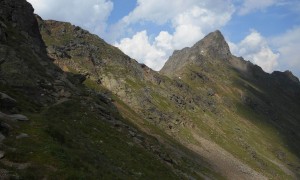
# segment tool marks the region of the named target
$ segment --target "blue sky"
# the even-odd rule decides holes
[[[134,0],[28,0],[35,7],[35,12],[45,19],[53,19],[63,21],[67,21],[80,26],[98,35],[109,43],[118,47],[127,54],[138,61],[147,65],[155,70],[159,70],[174,50],[193,45],[207,34],[218,29],[223,33],[234,55],[241,56],[250,61],[261,66],[265,71],[270,73],[275,70],[279,70],[283,71],[289,69],[300,78],[300,57],[298,52],[300,47],[300,0],[213,0]]]

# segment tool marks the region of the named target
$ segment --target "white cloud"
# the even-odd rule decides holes
[[[185,9],[189,9],[194,3],[195,5],[195,0],[175,0],[177,1],[169,0],[163,0],[165,1],[157,0],[137,0],[137,7],[130,13],[126,16],[124,17],[122,21],[126,22],[128,24],[135,23],[142,20],[151,21],[160,24],[162,24],[166,22],[171,19],[179,13],[185,10]]]
[[[106,28],[106,21],[111,12],[113,8],[113,3],[109,0],[87,0],[89,1],[81,0],[27,0],[32,4],[35,9],[35,13],[39,14],[42,18],[47,19],[53,19],[63,21],[71,22],[71,23],[82,27],[94,33],[101,35],[103,34]]]
[[[231,42],[229,44],[231,51],[235,54],[239,56],[243,56],[245,59],[249,60],[258,65],[265,71],[271,73],[278,65],[278,61],[280,54],[278,53],[273,52],[269,45],[267,41],[261,34],[254,30],[251,30],[253,31],[240,42],[236,44],[235,44]]]
[[[243,15],[253,12],[253,11],[262,10],[266,8],[275,4],[276,2],[276,0],[244,0],[244,1],[241,8],[240,7],[239,14],[242,15]]]
[[[175,16],[184,12],[189,9],[191,9],[196,6],[200,7],[204,7],[214,12],[227,12],[229,7],[231,10],[233,7],[229,1],[225,0],[214,0],[213,2],[210,0],[175,0],[177,1],[171,0],[163,0],[165,1],[157,0],[137,0],[137,7],[122,20],[128,23],[135,23],[142,20],[151,21],[159,24],[163,24],[171,19]]]
[[[165,31],[161,31],[159,35],[155,38],[155,46],[157,46],[159,48],[166,50],[172,50],[173,48],[172,42],[173,40],[173,36],[169,34],[169,33]]]
[[[277,48],[281,55],[279,61],[279,63],[283,71],[284,70],[289,69],[294,71],[299,77],[300,73],[300,58],[299,54],[300,40],[300,27],[296,27],[292,29],[291,29],[286,32],[275,37],[271,40],[272,44],[275,48]]]
[[[149,40],[148,36],[145,31],[144,34],[145,38],[143,42],[149,48],[144,48],[140,49],[142,56],[128,49],[133,43],[137,41],[137,37],[141,36],[141,31],[135,35],[130,39],[126,38],[121,40],[120,43],[115,43],[118,47],[126,53],[139,61],[144,63],[155,70],[159,70],[164,64],[167,59],[175,49],[181,49],[188,46],[191,46],[202,38],[206,34],[223,26],[230,20],[232,15],[234,12],[234,7],[229,1],[217,0],[213,2],[208,0],[201,1],[195,0],[176,0],[178,1],[168,0],[163,1],[157,0],[138,0],[138,6],[118,23],[118,27],[123,26],[121,29],[126,29],[123,27],[129,27],[133,24],[146,21],[150,21],[157,24],[162,24],[167,22],[171,23],[175,32],[171,33],[164,31],[160,32],[158,36],[152,41]],[[148,52],[152,52],[156,55],[150,57]],[[149,51],[150,48],[153,51]]]
[[[165,43],[167,39],[162,39],[166,37],[165,34],[160,37],[161,38],[157,38],[157,42],[158,46],[153,45],[149,43],[149,38],[146,31],[142,31],[137,33],[131,38],[125,38],[120,41],[120,43],[116,43],[115,46],[119,47],[120,49],[130,56],[135,59],[139,59],[141,63],[145,63],[147,66],[151,67],[155,70],[159,70],[161,61],[165,60],[166,56],[166,52],[162,50],[166,47],[168,48]]]

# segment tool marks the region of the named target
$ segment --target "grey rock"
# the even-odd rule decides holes
[[[7,180],[10,179],[11,176],[9,176],[9,171],[5,169],[0,169],[0,176],[3,180]]]
[[[4,122],[0,122],[0,126],[1,134],[5,136],[8,136],[10,131],[13,129],[10,125]]]
[[[65,91],[63,88],[59,93],[60,97],[64,97],[68,98],[72,96],[72,95],[69,91]]]
[[[0,134],[0,143],[4,142],[2,141],[6,138],[1,132]]]
[[[6,41],[6,37],[4,32],[3,31],[1,27],[0,28],[0,41]]]
[[[190,48],[185,48],[181,50],[176,50],[170,58],[165,64],[163,68],[161,69],[160,73],[161,73],[168,76],[177,76],[179,71],[187,65],[191,64],[196,65],[200,65],[205,61],[209,59],[218,60],[228,60],[232,55],[230,51],[229,47],[220,31],[216,31],[211,33],[207,35],[207,36]]]
[[[134,142],[138,144],[141,144],[143,141],[137,138],[138,137],[133,137]]]
[[[210,96],[214,96],[215,95],[215,91],[212,89],[208,89],[207,95]]]
[[[133,137],[137,136],[136,135],[136,133],[132,131],[129,131],[129,134]]]
[[[1,21],[0,22],[0,41],[4,41],[5,43],[7,36],[7,35],[5,31],[6,27],[7,28],[5,24]]]
[[[65,82],[64,82],[60,80],[55,80],[54,82],[54,86],[57,86],[62,87],[66,86]]]
[[[21,114],[14,114],[12,115],[7,115],[9,119],[13,120],[22,121],[28,121],[29,119],[25,116]]]
[[[17,137],[16,135],[16,139],[21,139],[30,137],[29,136],[29,135],[25,133],[23,133],[19,134]]]
[[[8,116],[14,120],[23,121],[28,121],[29,120],[26,116],[19,114],[16,114]]]
[[[36,40],[40,36],[35,32],[38,27],[33,13],[34,9],[33,8],[28,2],[24,1],[18,1],[2,0],[0,3],[1,10],[0,11],[0,17],[3,19],[10,20],[12,23],[13,27],[18,28],[16,29],[22,30],[29,33],[31,36],[35,36]],[[38,43],[42,43],[41,41]]]
[[[4,151],[0,151],[0,159],[4,158],[5,154],[5,152]]]
[[[68,74],[68,80],[74,84],[77,85],[82,84],[86,79],[86,77],[84,75],[80,74],[70,74],[72,73]]]
[[[6,94],[1,92],[0,93],[0,107],[6,109],[10,109],[16,106],[17,102],[17,101]]]
[[[1,112],[0,113],[0,120],[7,120],[8,119],[7,115]]]
[[[63,72],[58,67],[54,65],[50,58],[46,56],[46,48],[39,31],[37,20],[33,13],[34,9],[29,3],[23,0],[22,1],[0,0],[0,21],[5,19],[5,22],[11,31],[7,37],[7,41],[14,39],[20,44],[16,46],[9,46],[3,45],[0,49],[0,63],[2,58],[6,60],[1,66],[1,82],[3,81],[7,85],[13,87],[24,88],[23,94],[25,95],[34,96],[32,90],[36,87],[36,81],[39,79],[43,79],[54,80],[50,77],[55,77]],[[27,52],[33,56],[25,56],[23,52]],[[1,26],[1,30],[6,31],[2,24]],[[36,101],[44,100],[46,98],[41,98]]]

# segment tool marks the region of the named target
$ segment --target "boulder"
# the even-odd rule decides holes
[[[209,88],[207,92],[207,95],[210,96],[214,96],[215,95],[215,91],[213,89]]]
[[[81,84],[86,80],[86,76],[81,74],[77,74],[69,73],[67,75],[67,79],[72,83],[76,85],[80,85]]]
[[[17,105],[17,101],[6,94],[0,92],[0,108],[3,109],[9,110],[13,108]]]
[[[5,137],[1,132],[0,134],[0,143],[2,143],[5,138]]]
[[[29,119],[25,116],[21,114],[14,114],[12,115],[8,115],[9,119],[13,120],[22,121],[28,121]]]
[[[1,151],[0,152],[0,159],[1,159],[5,156],[5,152]]]
[[[17,134],[16,139],[21,139],[30,137],[29,136],[29,135],[25,133],[22,133],[18,135]]]
[[[4,113],[0,112],[0,119],[4,120],[17,121],[28,121],[29,119],[25,116],[21,114],[16,114],[8,115]]]
[[[64,89],[62,89],[59,93],[60,98],[61,97],[69,98],[73,95],[68,91],[67,91]]]
[[[14,128],[10,127],[12,126],[4,122],[0,122],[0,131],[4,136],[8,136],[9,132]]]
[[[1,21],[0,22],[0,41],[1,41],[5,42],[7,37],[7,35],[5,31],[6,27],[7,28],[5,24]]]

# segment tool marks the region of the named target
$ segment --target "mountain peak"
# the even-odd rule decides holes
[[[199,49],[202,54],[207,55],[214,58],[219,59],[229,59],[227,58],[231,56],[231,53],[228,45],[224,37],[220,31],[218,30],[215,31],[210,33],[201,40],[195,44],[192,48]]]
[[[176,71],[181,69],[188,63],[196,63],[200,62],[204,60],[227,60],[231,58],[232,56],[228,45],[224,37],[220,31],[216,29],[216,31],[210,33],[201,40],[196,43],[195,45],[190,48],[185,48],[181,50],[177,51],[174,51],[173,55],[172,55],[161,70],[160,72],[164,74],[172,75]]]
[[[283,82],[291,82],[299,84],[300,83],[299,79],[290,71],[289,70],[282,72],[278,71],[274,71],[271,75],[274,77],[278,77],[276,78],[280,80]]]
[[[219,37],[224,39],[224,37],[220,30],[214,30],[216,31],[210,33],[205,37]]]

